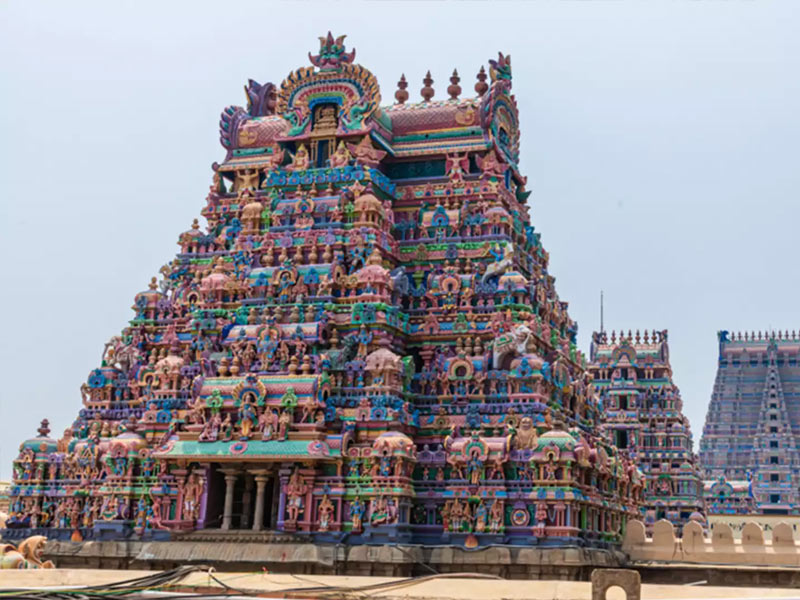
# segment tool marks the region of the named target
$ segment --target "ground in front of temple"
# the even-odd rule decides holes
[[[467,576],[435,576],[410,579],[396,578],[274,574],[264,573],[215,573],[214,577],[229,587],[228,592],[234,594],[238,591],[254,593],[262,597],[308,598],[329,596],[329,592],[338,590],[341,597],[354,593],[384,598],[469,600],[473,598],[488,599],[492,598],[540,600],[578,599],[591,598],[591,582],[502,580],[483,576],[477,579]],[[63,588],[110,583],[152,574],[152,571],[73,569],[53,569],[49,570],[0,571],[0,589],[19,588]],[[663,585],[643,584],[641,590],[643,600],[687,600],[696,598],[711,599],[800,598],[798,591],[790,588],[722,587],[699,585]],[[188,576],[171,592],[218,594],[226,592],[225,588],[208,574],[199,572]],[[621,588],[610,588],[607,600],[622,600],[625,596]]]

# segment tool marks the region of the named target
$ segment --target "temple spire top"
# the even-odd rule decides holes
[[[37,430],[40,437],[48,437],[50,431],[49,424],[49,420],[45,418],[41,421],[40,426]]]

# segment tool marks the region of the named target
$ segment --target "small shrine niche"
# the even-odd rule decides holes
[[[338,125],[337,113],[338,109],[337,105],[333,103],[324,103],[318,105],[314,108],[312,130],[312,134],[328,134],[335,135]]]
[[[322,103],[314,107],[311,133],[312,137],[324,136],[324,139],[313,139],[310,143],[312,164],[318,168],[326,167],[331,154],[335,150],[336,142],[336,133],[338,126],[338,106],[333,103]]]

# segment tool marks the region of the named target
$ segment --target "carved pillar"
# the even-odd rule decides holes
[[[277,476],[273,480],[273,486],[272,501],[270,509],[271,513],[270,522],[270,529],[277,529],[279,520],[280,519],[279,514],[282,515],[285,508],[285,501],[283,497],[280,493],[280,486]]]
[[[205,528],[205,524],[207,507],[209,490],[210,472],[210,464],[204,463],[206,464],[201,464],[202,470],[199,476],[203,490],[201,497],[199,500],[200,506],[199,504],[198,518],[196,524],[196,529],[201,529]]]
[[[176,501],[175,520],[180,520],[183,518],[184,490],[182,485],[179,485]],[[186,469],[174,469],[172,472],[177,482],[184,482],[187,471]]]
[[[227,530],[231,529],[232,523],[232,518],[234,494],[234,488],[238,476],[236,471],[223,471],[225,474],[225,479],[226,487],[222,523],[221,527],[223,530]]]
[[[254,520],[251,528],[255,531],[261,531],[263,528],[264,513],[265,505],[265,490],[268,479],[268,475],[262,472],[258,472],[255,477],[256,487],[256,500]]]
[[[250,516],[252,495],[253,481],[252,477],[246,473],[244,474],[245,480],[245,489],[242,500],[242,514],[240,526],[240,529],[248,529],[250,526]]]
[[[276,488],[275,493],[279,494],[278,509],[277,520],[272,522],[272,527],[283,532],[286,515],[286,489],[291,471],[289,468],[280,470],[279,477],[276,478],[275,484]]]

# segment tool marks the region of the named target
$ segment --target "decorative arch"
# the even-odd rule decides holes
[[[519,161],[520,138],[518,109],[517,104],[507,85],[499,84],[493,84],[483,100],[481,110],[482,124],[488,135],[490,140],[503,158],[516,169]]]
[[[236,385],[233,390],[233,397],[236,406],[242,403],[247,395],[251,395],[255,397],[255,403],[260,406],[263,405],[266,394],[266,387],[261,381],[254,377],[248,377],[248,378]]]
[[[471,379],[474,373],[474,366],[471,361],[464,359],[456,358],[449,364],[448,375],[449,379]]]
[[[631,345],[625,342],[618,346],[613,350],[611,358],[612,366],[616,366],[624,357],[631,366],[637,366],[637,359],[636,350]]]
[[[337,70],[323,71],[315,71],[313,67],[303,67],[289,74],[282,83],[278,95],[277,112],[290,123],[290,128],[285,137],[289,139],[304,136],[310,132],[314,107],[320,104],[332,104],[338,107],[338,134],[349,134],[361,132],[366,129],[366,122],[378,109],[381,98],[377,80],[371,72],[360,65],[342,64]]]

